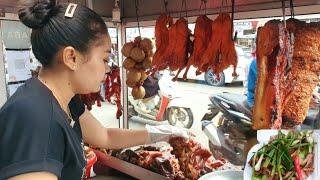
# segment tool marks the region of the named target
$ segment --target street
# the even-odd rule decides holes
[[[196,140],[201,143],[204,147],[208,147],[208,140],[204,133],[202,132],[201,127],[201,120],[203,116],[207,111],[209,102],[210,104],[209,95],[225,92],[229,92],[243,94],[244,92],[244,88],[241,83],[236,83],[228,84],[224,87],[215,87],[204,84],[187,82],[178,82],[177,90],[179,94],[183,100],[186,104],[190,104],[194,119],[194,122],[190,130],[196,135]],[[95,117],[106,127],[116,128],[119,127],[119,120],[117,120],[115,116],[116,112],[116,106],[106,102],[104,102],[101,107],[93,107],[92,112]],[[137,129],[142,128],[146,125],[137,121],[129,120],[129,129]]]

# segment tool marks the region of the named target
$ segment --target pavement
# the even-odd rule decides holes
[[[194,122],[190,130],[196,135],[196,140],[202,144],[203,146],[208,148],[208,139],[202,131],[201,128],[201,120],[203,116],[207,111],[208,105],[210,103],[209,98],[210,95],[225,92],[229,92],[242,94],[244,93],[244,89],[241,83],[236,83],[228,84],[224,87],[215,87],[200,83],[186,82],[178,82],[177,90],[179,94],[185,103],[191,104],[191,108],[194,118]],[[116,106],[111,104],[107,102],[103,102],[101,107],[94,106],[91,112],[102,124],[103,126],[111,128],[119,128],[119,121],[116,117]],[[130,120],[129,125],[130,129],[139,129],[144,128],[145,124],[137,121]]]

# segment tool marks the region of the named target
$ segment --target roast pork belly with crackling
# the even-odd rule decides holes
[[[253,129],[277,128],[291,128],[302,123],[307,115],[310,101],[312,97],[312,93],[319,81],[320,69],[320,23],[307,23],[294,19],[290,19],[286,21],[286,28],[281,20],[272,20],[268,22],[262,27],[258,29],[257,38],[257,62],[258,74],[255,95],[255,103],[253,109]]]

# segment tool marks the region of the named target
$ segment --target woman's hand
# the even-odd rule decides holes
[[[148,131],[148,136],[146,144],[155,143],[160,141],[164,141],[168,142],[171,137],[182,137],[187,139],[191,137],[192,135],[193,137],[195,136],[193,133],[186,129],[177,127],[170,125],[164,125],[154,126],[146,125],[147,133]]]

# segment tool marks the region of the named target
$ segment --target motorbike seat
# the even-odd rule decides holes
[[[232,106],[233,109],[239,112],[243,113],[249,117],[251,120],[252,115],[252,111],[251,110],[247,104],[247,97],[245,95],[232,93],[224,92],[225,93],[218,94],[218,96],[231,102],[234,103],[235,106]]]

